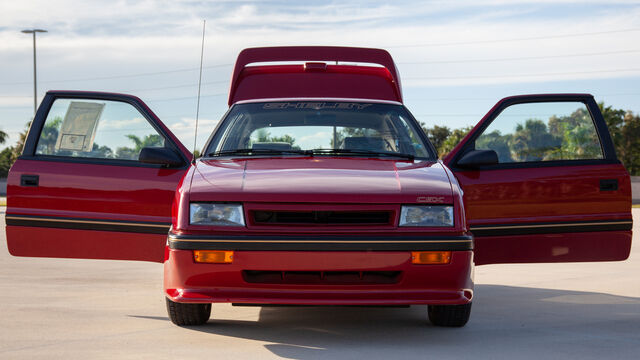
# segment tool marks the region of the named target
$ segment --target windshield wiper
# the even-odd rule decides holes
[[[360,155],[385,156],[405,158],[410,160],[414,160],[415,156],[411,154],[391,152],[377,151],[370,150],[348,149],[316,149],[312,150],[313,154],[335,154]]]
[[[267,149],[252,149],[247,148],[243,149],[228,150],[213,152],[206,155],[212,157],[220,156],[239,155],[273,155],[294,154],[309,155],[313,155],[313,152],[310,150],[303,150],[291,149],[287,150]]]

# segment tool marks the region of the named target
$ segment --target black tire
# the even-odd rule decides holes
[[[470,301],[468,304],[460,305],[432,305],[428,306],[428,315],[429,319],[433,325],[447,327],[463,327],[468,321],[470,316],[472,303]]]
[[[166,306],[169,317],[173,323],[179,326],[185,326],[200,325],[204,324],[209,320],[211,311],[211,304],[200,304],[180,303],[174,302],[167,298],[166,299]]]

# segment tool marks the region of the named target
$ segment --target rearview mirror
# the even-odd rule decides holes
[[[499,162],[497,153],[493,150],[472,150],[467,153],[460,158],[457,163],[458,167],[474,169],[482,166],[497,165]]]
[[[152,164],[157,164],[164,165],[168,167],[176,167],[180,166],[184,164],[184,160],[177,154],[172,150],[168,148],[162,147],[145,147],[141,149],[138,160],[143,163]]]

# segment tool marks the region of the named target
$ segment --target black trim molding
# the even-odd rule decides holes
[[[248,236],[205,236],[169,234],[169,245],[171,249],[192,250],[242,250],[265,251],[464,251],[473,250],[473,238],[469,236],[449,236],[427,237],[393,236],[386,237],[374,236]]]
[[[627,231],[632,229],[633,219],[625,219],[621,220],[617,219],[615,220],[600,220],[572,222],[557,222],[535,223],[505,224],[476,225],[469,228],[475,237],[515,235],[546,234],[549,233],[572,233],[587,232],[610,231]]]
[[[145,233],[152,234],[167,234],[170,227],[170,223],[148,222],[139,222],[97,219],[75,218],[21,215],[7,214],[5,218],[7,226],[15,226],[55,228],[78,230],[112,231],[117,232]]]

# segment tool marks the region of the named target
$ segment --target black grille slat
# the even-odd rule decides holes
[[[248,283],[269,284],[321,285],[362,285],[385,284],[393,284],[398,283],[401,275],[401,271],[272,271],[250,270],[242,270],[243,279]]]
[[[254,223],[264,225],[289,224],[314,224],[327,225],[374,224],[390,224],[391,215],[389,211],[282,211],[254,210],[252,213]]]

